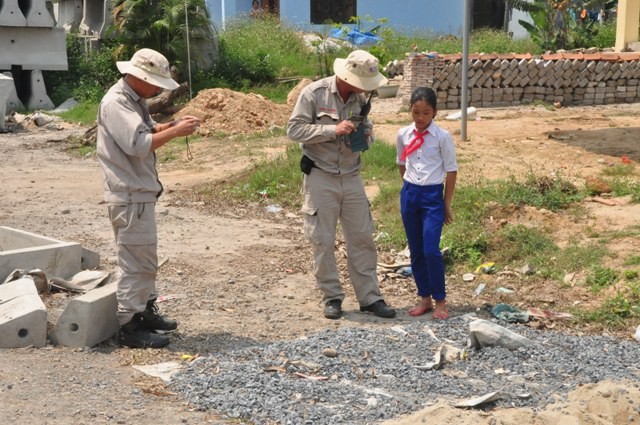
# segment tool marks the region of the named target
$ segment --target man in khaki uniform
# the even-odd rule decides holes
[[[118,310],[117,317],[120,324],[119,344],[139,348],[160,348],[170,343],[168,336],[159,334],[155,331],[171,331],[177,329],[177,322],[161,316],[155,303],[157,297],[155,283],[158,266],[157,255],[157,234],[155,216],[155,204],[163,190],[155,167],[156,159],[155,151],[173,138],[192,134],[199,127],[199,120],[194,117],[184,117],[179,120],[161,124],[154,122],[149,114],[146,99],[154,96],[164,89],[176,89],[179,85],[171,78],[169,64],[164,56],[152,49],[141,49],[134,54],[130,61],[117,62],[117,66],[123,76],[107,93],[102,100],[98,113],[97,156],[103,170],[105,198],[117,245],[118,264],[117,291]]]
[[[324,316],[331,319],[339,319],[342,315],[342,302],[344,298],[334,252],[337,224],[340,219],[346,243],[348,270],[361,311],[370,312],[380,317],[393,318],[397,312],[385,304],[380,292],[376,271],[377,263],[377,253],[373,237],[374,227],[369,204],[359,172],[361,166],[360,149],[352,149],[350,135],[355,134],[358,127],[350,118],[359,116],[367,100],[363,93],[374,90],[387,82],[386,78],[379,73],[377,59],[367,52],[358,50],[353,52],[345,59],[336,59],[334,63],[334,76],[324,78],[305,87],[301,93],[288,123],[287,134],[291,140],[301,143],[303,156],[301,167],[304,173],[304,230],[306,238],[312,243],[314,259],[314,273],[318,287],[323,294]],[[360,125],[364,126],[367,144],[372,143],[371,122],[366,118]]]

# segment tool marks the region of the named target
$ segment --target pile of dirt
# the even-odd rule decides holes
[[[192,115],[198,117],[202,122],[197,134],[204,136],[210,136],[220,132],[226,134],[242,134],[258,132],[268,130],[273,127],[282,127],[286,125],[292,111],[292,107],[288,105],[277,104],[257,94],[251,93],[247,94],[225,89],[216,88],[203,90],[180,111],[178,116]]]

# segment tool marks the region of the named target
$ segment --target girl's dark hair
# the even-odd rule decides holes
[[[413,92],[410,98],[409,106],[411,106],[419,101],[425,101],[429,105],[435,110],[437,109],[437,96],[434,90],[430,88],[426,87],[417,87]]]

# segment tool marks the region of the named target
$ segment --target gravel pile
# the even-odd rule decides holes
[[[495,346],[467,352],[465,359],[445,365],[438,370],[424,370],[420,367],[434,360],[434,353],[443,342],[464,348],[467,343],[470,317],[457,317],[444,322],[413,323],[389,328],[344,328],[324,331],[304,338],[255,346],[196,360],[184,371],[172,378],[172,386],[198,409],[214,411],[229,418],[252,421],[257,424],[368,424],[417,411],[429,403],[442,398],[459,401],[477,397],[495,391],[503,391],[512,396],[507,400],[496,401],[494,405],[541,408],[582,384],[624,379],[638,380],[640,376],[640,343],[596,336],[578,337],[502,323],[500,324],[538,343],[537,347],[511,351]]]

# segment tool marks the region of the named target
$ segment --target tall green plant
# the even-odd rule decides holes
[[[142,48],[150,48],[163,53],[170,61],[179,67],[187,63],[189,54],[198,55],[198,49],[187,49],[188,37],[190,43],[196,44],[213,39],[213,32],[204,0],[162,0],[158,3],[151,0],[115,0],[112,15],[113,24],[111,31],[121,41],[123,49],[126,46],[135,50]],[[195,57],[193,63],[200,63]],[[190,29],[187,34],[187,21]]]

